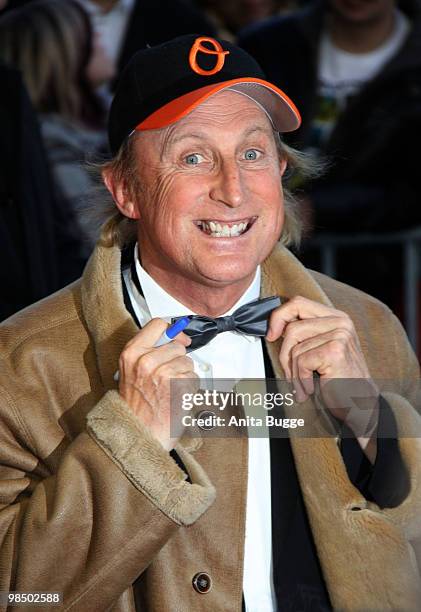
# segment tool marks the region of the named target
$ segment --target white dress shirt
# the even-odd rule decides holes
[[[243,583],[244,598],[247,612],[276,612],[276,601],[273,587],[272,572],[271,484],[270,469],[270,450],[268,438],[249,438],[248,453],[248,478]],[[218,334],[211,342],[189,354],[194,363],[194,370],[204,383],[212,379],[224,379],[265,378],[265,371],[261,339],[231,331]],[[172,317],[196,314],[160,287],[154,280],[140,265],[136,244],[135,251],[136,272],[142,289],[143,297],[138,291],[131,277],[131,269],[126,269],[123,274],[131,303],[141,326],[145,325],[151,318],[159,317],[169,322]],[[258,268],[251,284],[233,307],[223,315],[229,315],[242,305],[258,298],[260,293],[260,268]]]

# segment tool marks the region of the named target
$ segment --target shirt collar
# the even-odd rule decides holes
[[[138,253],[138,246],[136,242],[134,254],[136,271],[147,307],[152,318],[160,318],[168,320],[172,317],[185,316],[183,315],[197,314],[168,293],[144,270],[140,263]],[[253,300],[258,299],[260,294],[261,274],[261,269],[258,265],[253,281],[235,304],[225,313],[220,316],[230,315],[241,306]],[[244,336],[251,341],[255,341],[257,338],[253,336]]]

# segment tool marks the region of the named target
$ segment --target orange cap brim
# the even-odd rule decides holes
[[[168,126],[183,118],[214,94],[225,89],[229,88],[235,91],[238,84],[238,93],[244,93],[262,106],[271,119],[276,130],[280,132],[288,132],[297,129],[301,123],[301,116],[295,105],[283,91],[267,81],[249,77],[251,78],[234,79],[203,87],[183,95],[166,104],[150,115],[134,128],[140,131],[158,129]]]

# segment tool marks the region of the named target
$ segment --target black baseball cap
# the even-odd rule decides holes
[[[109,139],[111,151],[114,155],[129,135],[136,130],[151,130],[165,127],[181,119],[216,92],[227,89],[246,95],[258,103],[269,116],[275,129],[280,132],[288,132],[297,129],[301,122],[300,114],[294,104],[283,91],[268,81],[258,63],[246,52],[228,41],[193,34],[179,37],[157,46],[147,48],[136,53],[129,62],[120,77],[116,93],[111,106],[108,124]]]

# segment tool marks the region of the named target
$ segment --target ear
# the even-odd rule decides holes
[[[286,158],[282,158],[282,160],[280,160],[280,171],[281,177],[283,176],[286,170],[287,166],[287,160]]]
[[[137,202],[130,196],[127,188],[123,181],[116,181],[115,178],[110,170],[103,170],[102,177],[105,185],[112,196],[116,205],[122,214],[127,217],[133,219],[140,219],[140,214]]]

